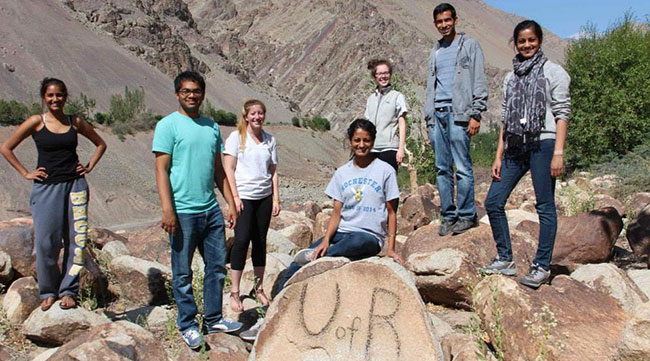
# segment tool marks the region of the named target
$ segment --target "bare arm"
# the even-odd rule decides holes
[[[395,248],[395,242],[397,227],[397,219],[396,210],[398,203],[398,198],[390,201],[386,202],[386,206],[388,213],[388,222],[387,226],[388,230],[387,243],[388,250],[387,251],[387,255],[402,265],[404,263],[403,259],[396,253]]]
[[[405,152],[406,140],[406,124],[405,113],[398,118],[399,141],[399,145],[397,153],[396,158],[398,165],[402,163],[404,156]]]
[[[235,172],[237,163],[237,158],[229,154],[224,154],[223,163],[224,167],[224,171],[227,179],[230,186],[230,190],[232,195],[236,210],[238,215],[240,215],[243,209],[243,204],[238,194],[235,176]]]
[[[229,225],[229,228],[233,229],[235,227],[237,219],[237,211],[234,199],[232,194],[231,187],[225,172],[220,155],[215,157],[215,172],[214,176],[215,182],[218,188],[224,197],[224,198],[228,204],[228,210],[227,221]]]
[[[269,167],[272,174],[272,188],[273,202],[272,215],[277,216],[280,211],[280,206],[279,183],[279,178],[277,170],[277,164],[273,164]]]
[[[337,230],[340,222],[343,203],[334,199],[334,204],[333,211],[328,222],[327,231],[320,244],[314,251],[312,256],[312,260],[325,255],[329,246],[330,239],[333,237]]]
[[[496,150],[495,159],[492,166],[492,176],[493,180],[498,181],[501,179],[501,171],[502,159],[504,151],[504,143],[503,139],[504,129],[504,125],[502,122],[499,134],[497,152]]]
[[[175,234],[177,225],[177,219],[172,200],[172,195],[169,174],[169,168],[171,161],[171,156],[172,155],[160,152],[155,152],[155,174],[157,186],[162,208],[162,228],[167,232],[171,234]]]
[[[17,158],[13,150],[26,138],[34,133],[41,122],[41,119],[39,115],[35,115],[30,117],[23,122],[18,127],[5,143],[0,146],[0,152],[7,160],[17,172],[27,180],[36,180],[43,181],[47,176],[45,168],[41,167],[31,172],[27,170]]]
[[[80,117],[76,117],[74,121],[77,131],[81,134],[87,138],[96,146],[96,150],[91,157],[89,163],[85,166],[79,164],[77,168],[77,172],[82,175],[90,173],[94,168],[94,167],[99,161],[103,155],[107,147],[104,141],[97,133],[93,127]]]
[[[554,154],[551,163],[551,177],[559,177],[563,172],[563,160],[564,148],[567,131],[567,122],[563,119],[556,119],[556,139],[555,143]]]

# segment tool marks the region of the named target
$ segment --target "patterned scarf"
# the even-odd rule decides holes
[[[547,60],[541,49],[533,57],[525,59],[517,55],[513,60],[514,75],[507,85],[505,100],[506,104],[504,118],[505,126],[504,139],[506,156],[512,158],[520,157],[539,147],[539,136],[545,124],[546,108],[546,82],[543,72],[543,66]]]

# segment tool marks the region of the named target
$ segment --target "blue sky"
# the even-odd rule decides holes
[[[598,30],[605,30],[617,20],[623,17],[626,11],[631,10],[639,21],[646,21],[650,13],[650,0],[539,0],[535,1],[525,0],[483,0],[489,4],[504,11],[535,20],[543,26],[561,37],[566,38],[578,33],[582,27],[588,23],[595,24]]]

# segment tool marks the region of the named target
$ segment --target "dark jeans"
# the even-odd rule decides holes
[[[370,257],[377,255],[381,250],[378,239],[374,236],[365,232],[337,232],[330,241],[330,244],[326,252],[326,256],[333,257],[346,257],[353,261]],[[302,267],[292,262],[286,271],[279,285],[278,292],[282,290],[287,281]],[[323,238],[321,237],[318,241],[312,244],[309,248],[314,249],[321,243]]]
[[[497,249],[499,260],[511,261],[513,257],[508,224],[504,208],[510,194],[525,173],[530,169],[536,198],[536,207],[540,223],[538,249],[533,263],[548,270],[551,262],[557,227],[557,216],[554,200],[555,180],[550,173],[550,166],[554,150],[555,140],[545,140],[540,143],[540,148],[531,152],[527,157],[521,160],[504,159],[501,168],[501,181],[492,181],[485,203]]]
[[[470,143],[470,137],[467,133],[467,123],[459,124],[455,123],[453,112],[435,111],[435,125],[428,128],[429,138],[435,154],[435,165],[437,169],[437,176],[436,180],[441,200],[441,213],[444,220],[451,221],[458,219],[471,220],[476,217],[476,209],[474,199],[474,178],[472,162],[469,151]],[[457,203],[454,202],[454,175],[456,180],[457,190]],[[453,165],[456,169],[455,175]]]
[[[244,269],[248,249],[248,245],[252,242],[252,250],[251,254],[252,262],[254,267],[261,267],[265,266],[266,252],[266,241],[272,210],[272,194],[267,197],[257,200],[252,200],[242,199],[243,206],[243,210],[238,218],[235,230],[235,240],[231,252],[230,260],[232,269],[240,271]]]
[[[192,283],[193,272],[191,268],[193,255],[197,247],[204,261],[204,283],[203,288],[204,310],[204,326],[211,326],[222,319],[222,294],[226,270],[225,266],[226,258],[225,231],[224,220],[220,210],[217,206],[208,211],[194,214],[177,214],[178,222],[176,234],[170,235],[173,288],[174,297],[178,307],[178,315],[177,322],[181,333],[191,327],[198,327],[196,316],[198,312],[193,294]]]

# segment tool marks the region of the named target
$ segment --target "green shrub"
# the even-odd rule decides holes
[[[329,131],[331,127],[328,119],[320,116],[315,116],[311,119],[308,118],[304,119],[304,121],[305,127],[318,131]]]
[[[586,36],[570,44],[566,54],[566,69],[572,78],[571,87],[572,106],[567,145],[567,163],[570,168],[583,168],[595,163],[609,153],[623,155],[647,139],[650,131],[650,65],[650,32],[644,26],[634,22],[630,14],[626,14],[621,23],[600,34],[593,28],[586,28]]]
[[[29,108],[22,103],[18,102],[14,100],[9,101],[1,100],[0,98],[0,124],[5,125],[15,125],[19,124],[25,120],[29,115]]]
[[[237,115],[234,113],[225,111],[225,110],[215,108],[207,98],[200,107],[200,113],[209,118],[212,119],[220,125],[229,126],[235,126],[237,122]]]
[[[95,99],[87,97],[85,94],[81,93],[77,98],[70,97],[67,101],[64,109],[64,113],[68,115],[74,115],[79,116],[86,120],[91,120],[91,116],[95,108],[96,104]]]
[[[298,117],[294,116],[295,117],[292,117],[291,121],[292,125],[296,127],[300,127],[301,125],[300,123],[300,119]]]
[[[617,174],[622,182],[614,188],[613,195],[619,199],[623,199],[632,194],[650,190],[650,139],[644,143],[636,147],[630,152],[621,156],[609,156],[607,160],[601,163],[592,166],[590,171],[594,174]]]
[[[111,98],[108,117],[104,119],[104,123],[110,126],[114,134],[118,136],[122,141],[127,134],[132,134],[137,131],[154,129],[156,123],[159,118],[150,110],[146,108],[145,99],[145,92],[143,88],[137,89],[132,91],[125,87],[124,95],[112,95]]]
[[[474,168],[491,168],[498,144],[498,140],[499,133],[493,131],[491,132],[475,134],[471,139],[470,148],[470,154]]]

